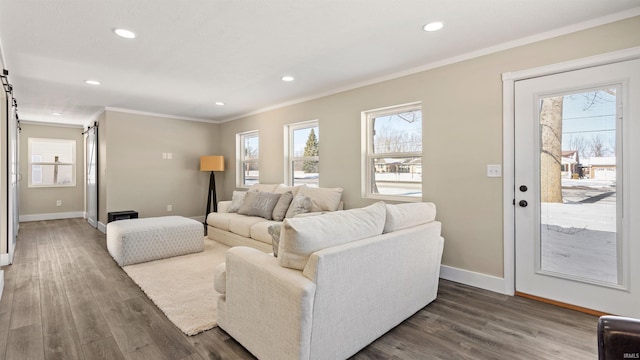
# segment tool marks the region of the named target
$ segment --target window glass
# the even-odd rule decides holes
[[[29,186],[32,187],[42,186],[46,187],[59,186],[75,186],[75,148],[76,144],[75,140],[52,139],[28,138],[29,160]]]
[[[420,104],[414,104],[378,110],[363,112],[363,126],[366,126],[366,156],[362,159],[365,163],[365,172],[363,176],[363,193],[365,197],[395,200],[420,200],[422,196],[422,112]]]
[[[288,154],[289,160],[288,172],[286,176],[290,185],[305,185],[315,187],[319,187],[319,130],[318,121],[305,122],[288,125],[289,131],[289,140],[288,144],[289,148]]]
[[[246,133],[238,134],[238,143],[239,153],[237,157],[239,160],[238,168],[237,187],[247,187],[259,183],[259,135],[257,131],[253,131]]]

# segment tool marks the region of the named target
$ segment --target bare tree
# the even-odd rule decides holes
[[[583,107],[583,111],[589,110],[594,104],[599,103],[603,103],[607,101],[605,94],[611,95],[615,97],[616,95],[616,91],[615,87],[610,89],[602,89],[590,92],[589,92],[583,94],[586,100]]]
[[[542,100],[540,112],[541,138],[542,142],[540,162],[541,186],[541,202],[549,202],[562,203],[561,178],[562,136],[562,122],[563,96],[543,98]]]
[[[588,153],[589,145],[586,141],[584,137],[580,136],[570,136],[568,143],[568,149],[571,150],[575,150],[579,153],[578,154],[581,159],[587,158],[589,154]]]
[[[419,120],[421,120],[421,112],[415,111],[412,111],[408,112],[395,114],[396,116],[409,123],[413,123]]]
[[[394,129],[388,126],[384,126],[376,131],[375,148],[376,153],[407,152],[421,151],[421,136],[412,131],[405,131]]]
[[[591,152],[592,156],[597,157],[602,157],[606,156],[610,154],[610,150],[608,148],[605,144],[604,139],[599,135],[597,135],[592,137],[589,145]]]

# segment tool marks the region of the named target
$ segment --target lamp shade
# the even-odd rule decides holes
[[[200,156],[200,171],[224,171],[224,156]]]

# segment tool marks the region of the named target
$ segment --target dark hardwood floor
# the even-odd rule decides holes
[[[80,219],[22,223],[13,265],[5,266],[5,288],[0,304],[0,359],[248,359],[253,358],[243,347],[218,328],[190,337],[184,335],[169,321],[115,263],[106,250],[105,236]],[[438,299],[355,355],[356,359],[597,359],[596,317],[517,297],[511,297],[441,280]]]

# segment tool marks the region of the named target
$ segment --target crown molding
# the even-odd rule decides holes
[[[105,111],[111,111],[131,114],[149,116],[172,119],[189,121],[209,123],[219,123],[220,121],[210,119],[206,119],[189,117],[179,116],[175,115],[158,113],[135,110],[123,108],[113,107],[105,107]]]
[[[387,81],[449,65],[507,50],[549,39],[581,31],[638,16],[640,16],[640,6],[635,8],[594,19],[559,28],[538,34],[503,43],[475,51],[448,58],[380,77],[375,78],[327,91],[277,104],[236,116],[218,121],[219,123],[223,123],[281,108],[324,97]]]

